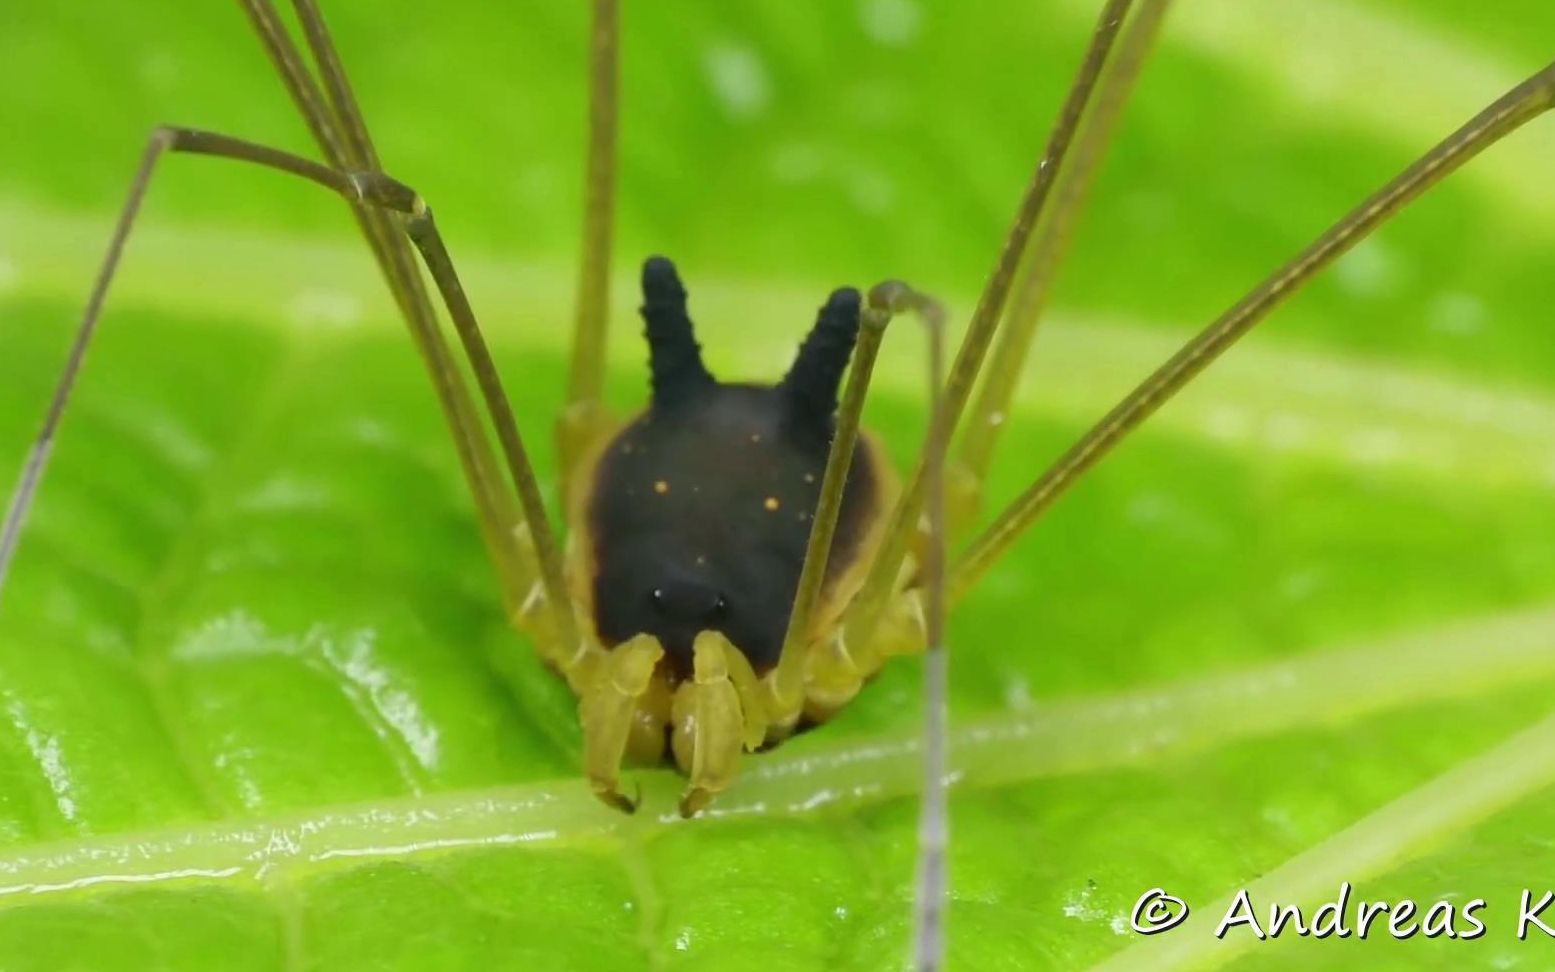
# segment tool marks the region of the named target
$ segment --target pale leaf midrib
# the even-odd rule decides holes
[[[986,786],[1135,765],[1268,734],[1352,720],[1398,708],[1522,689],[1555,673],[1555,606],[1545,606],[1368,644],[1338,648],[1252,669],[1209,676],[1093,699],[1055,702],[958,726],[955,731],[952,758],[963,786]],[[118,885],[177,882],[191,879],[284,882],[324,866],[438,851],[532,844],[619,846],[618,840],[644,840],[662,828],[685,825],[673,811],[679,779],[667,772],[643,773],[645,809],[631,819],[602,808],[578,779],[322,808],[288,816],[142,834],[116,835],[14,849],[0,856],[0,901],[17,905],[44,895]],[[916,734],[849,740],[804,751],[800,744],[753,763],[710,814],[716,819],[842,810],[911,793],[919,780]]]
[[[1343,881],[1355,884],[1389,871],[1497,813],[1555,784],[1555,718],[1552,714],[1483,753],[1472,756],[1219,899],[1198,909],[1173,935],[1143,941],[1090,968],[1089,972],[1176,972],[1180,970],[1219,968],[1259,943],[1251,934],[1217,937],[1207,925],[1231,910],[1237,891],[1246,890],[1252,902],[1310,903],[1322,895],[1332,896]]]

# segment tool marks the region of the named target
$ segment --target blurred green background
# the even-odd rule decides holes
[[[0,611],[0,952],[9,968],[460,968],[530,961],[543,968],[897,968],[905,951],[913,844],[912,760],[874,758],[915,732],[917,665],[895,664],[835,723],[750,762],[725,817],[683,826],[611,817],[582,794],[572,700],[504,626],[432,397],[341,205],[306,186],[208,159],[171,158],[153,190]],[[1352,874],[1314,870],[1301,855],[1546,714],[1555,636],[1555,407],[1548,308],[1555,306],[1555,122],[1545,119],[1498,147],[1337,265],[1057,507],[954,619],[953,712],[964,733],[1073,711],[1075,733],[984,738],[953,801],[953,967],[1081,969],[1129,945],[1128,908],[1149,887],[1164,886],[1206,912],[1210,901],[1290,862],[1328,889],[1349,878],[1375,898],[1490,897],[1490,934],[1478,942],[1274,942],[1228,958],[1235,968],[1542,968],[1540,943],[1514,940],[1516,889],[1539,882],[1547,791],[1468,799],[1481,809]],[[662,251],[681,263],[710,363],[727,377],[774,378],[829,287],[901,275],[970,310],[1080,54],[1097,4],[1084,0],[626,3],[612,400],[633,408],[645,386],[630,277],[641,256]],[[1094,193],[994,473],[993,498],[1010,495],[1159,358],[1405,163],[1555,54],[1555,12],[1529,0],[1471,9],[1448,1],[1182,0],[1174,10]],[[586,3],[327,3],[326,10],[388,166],[434,204],[548,469],[582,196]],[[90,2],[0,7],[0,469],[21,462],[148,128],[159,121],[195,125],[307,152],[308,142],[236,5]],[[890,345],[870,419],[905,462],[923,418],[917,343],[907,331]],[[1347,678],[1302,679],[1289,666],[1330,657]],[[675,780],[643,773],[651,806],[670,807]],[[1193,924],[1151,944],[1209,941]],[[1133,952],[1131,969],[1179,967]]]

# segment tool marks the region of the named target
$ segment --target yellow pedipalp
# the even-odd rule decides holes
[[[683,816],[694,816],[728,785],[736,771],[740,754],[752,727],[743,708],[739,681],[747,684],[743,695],[750,701],[758,700],[756,680],[743,656],[720,633],[705,631],[698,635],[693,646],[693,680],[682,683],[676,692],[672,712],[674,730],[672,745],[677,761],[690,779],[679,806]]]
[[[747,751],[755,751],[765,739],[769,718],[765,703],[765,693],[746,656],[736,648],[721,634],[715,632],[708,632],[701,636],[719,641],[727,668],[729,678],[735,689],[744,719],[743,748]]]
[[[619,772],[637,716],[640,701],[648,689],[663,650],[657,639],[649,635],[639,635],[613,649],[595,680],[582,694],[579,707],[585,743],[584,759],[586,772],[595,794],[608,804],[629,813],[635,810],[636,802],[618,791]]]

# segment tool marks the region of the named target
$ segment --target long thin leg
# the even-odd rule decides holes
[[[891,315],[890,306],[878,305],[872,300],[859,314],[859,333],[852,354],[848,379],[836,415],[836,422],[820,488],[794,602],[774,678],[768,683],[773,689],[773,712],[797,719],[803,706],[805,657],[813,631],[815,609],[819,601],[841,505],[858,438],[863,408],[877,356]],[[854,309],[858,306],[856,290],[852,297]]]
[[[590,48],[589,128],[582,258],[577,288],[572,355],[566,406],[558,421],[557,435],[565,493],[575,467],[603,422],[601,403],[609,306],[608,292],[614,208],[619,82],[619,0],[594,0]]]
[[[878,671],[887,653],[905,643],[921,649],[925,625],[915,591],[894,596],[874,637],[861,641],[850,641],[845,630],[834,629],[826,638],[815,640],[811,620],[828,557],[852,446],[843,451],[846,439],[854,439],[879,341],[892,316],[913,311],[939,341],[944,330],[944,311],[938,301],[900,281],[888,280],[871,288],[860,322],[860,334],[843,400],[837,411],[837,426],[827,464],[796,597],[779,664],[768,683],[774,706],[774,722],[785,727],[804,710],[817,717],[834,712],[855,696],[867,678]],[[947,428],[931,420],[924,454],[945,453]],[[924,467],[931,473],[935,468],[932,462]]]
[[[982,486],[1012,398],[1016,390],[1053,283],[1117,123],[1170,4],[1170,0],[1144,0],[1123,29],[1116,55],[1108,61],[1096,94],[1094,106],[1083,118],[1070,161],[1059,172],[1054,205],[1038,226],[1024,260],[1016,296],[999,328],[998,339],[968,415],[952,469],[952,528],[970,520],[980,508]]]
[[[319,8],[314,0],[293,0],[293,8],[301,25],[336,121],[343,155],[353,171],[381,171],[378,156],[359,104]]]
[[[943,966],[945,949],[944,917],[949,893],[946,854],[949,842],[946,745],[947,735],[948,653],[945,646],[945,571],[948,533],[945,478],[949,427],[933,421],[930,428],[942,431],[931,436],[924,449],[927,487],[926,507],[929,531],[924,570],[926,635],[923,695],[923,790],[919,824],[914,927],[914,960],[919,972],[931,972]],[[943,406],[943,316],[935,313],[923,315],[928,326],[931,415],[937,417]]]
[[[3,598],[6,577],[39,484],[47,466],[56,432],[73,389],[87,350],[93,338],[110,283],[118,265],[129,234],[143,201],[158,160],[167,148],[165,139],[154,137],[146,146],[132,182],[130,191],[115,227],[106,255],[92,286],[88,302],[38,435],[25,461],[19,482],[11,497],[0,533],[0,598]]]
[[[439,328],[407,240],[382,209],[352,201],[353,213],[411,332],[413,342],[426,365],[474,500],[484,541],[497,573],[507,609],[514,614],[529,600],[528,579],[535,575],[535,564],[514,538],[520,516],[512,494],[502,487],[489,441],[484,434],[469,389]],[[298,0],[295,8],[332,94],[329,102],[309,72],[270,0],[239,0],[328,165],[340,172],[377,170],[377,160],[365,125],[319,11],[310,1]]]
[[[1346,216],[1207,327],[1121,401],[997,518],[964,554],[952,572],[949,586],[952,599],[964,593],[1044,510],[1130,432],[1243,335],[1334,260],[1432,186],[1491,145],[1555,105],[1555,66],[1554,62],[1495,101]]]
[[[957,424],[992,341],[1022,253],[1026,250],[1032,230],[1046,207],[1057,171],[1063,166],[1077,127],[1133,0],[1108,0],[1097,24],[1093,38],[1008,235],[994,271],[983,292],[951,369],[945,392],[943,409],[934,419],[930,439],[947,438]],[[843,621],[847,641],[854,645],[868,642],[894,590],[896,578],[916,535],[926,493],[926,457],[921,457],[892,514],[883,541],[861,589]]]
[[[8,516],[3,542],[13,549],[56,427],[96,327],[109,283],[159,157],[168,152],[188,152],[252,163],[307,179],[355,202],[366,202],[408,214],[406,231],[421,251],[454,319],[494,424],[524,514],[523,539],[533,547],[543,598],[531,596],[524,603],[535,607],[528,618],[545,650],[552,658],[571,658],[578,637],[562,573],[561,562],[545,513],[534,474],[496,369],[427,206],[411,189],[379,173],[342,173],[295,155],[223,135],[187,129],[162,127],[153,132],[118,228],[36,446],[22,481],[27,494],[13,503],[15,527]],[[539,624],[541,605],[549,619],[548,627]]]
[[[405,230],[421,254],[450,313],[487,406],[517,494],[527,530],[527,541],[533,547],[558,644],[578,644],[576,623],[564,578],[561,557],[548,521],[539,487],[500,377],[429,206],[413,189],[380,173],[355,173],[347,177],[359,197],[387,207],[405,215]]]

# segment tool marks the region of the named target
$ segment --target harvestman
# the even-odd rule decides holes
[[[556,427],[571,533],[566,551],[558,546],[504,388],[429,208],[413,190],[384,173],[316,0],[292,0],[312,62],[310,67],[269,0],[239,0],[318,145],[323,163],[228,136],[165,125],[151,135],[43,423],[0,531],[0,589],[132,224],[161,156],[181,151],[253,163],[307,179],[346,198],[427,366],[476,506],[480,529],[512,620],[580,697],[587,776],[601,799],[628,812],[637,805],[617,788],[621,760],[675,761],[690,779],[680,810],[694,816],[731,780],[741,751],[771,745],[840,709],[890,656],[926,649],[923,796],[914,960],[919,969],[941,965],[946,877],[944,613],[1045,509],[1128,433],[1287,297],[1421,193],[1499,139],[1555,105],[1555,63],[1511,89],[1356,208],[1202,331],[1123,399],[947,564],[946,535],[975,515],[1002,414],[1015,390],[1047,292],[1101,155],[1170,0],[1107,0],[1084,59],[946,377],[942,376],[941,312],[936,302],[899,282],[832,294],[784,381],[770,387],[718,383],[702,365],[678,274],[662,257],[644,264],[644,311],[655,393],[646,412],[623,426],[601,408],[616,156],[619,0],[594,0],[585,228],[567,403]],[[923,450],[899,488],[858,426],[874,357],[891,316],[915,310],[929,326],[931,413]],[[641,537],[697,529],[688,507],[672,505],[687,489],[718,494],[693,509],[749,524],[781,554],[757,577],[741,577],[731,560],[750,550],[655,551]],[[502,485],[497,455],[414,262],[412,246],[426,266],[459,338],[513,488]],[[719,490],[704,467],[741,439],[751,444],[757,472]],[[955,459],[945,456],[970,403]]]

